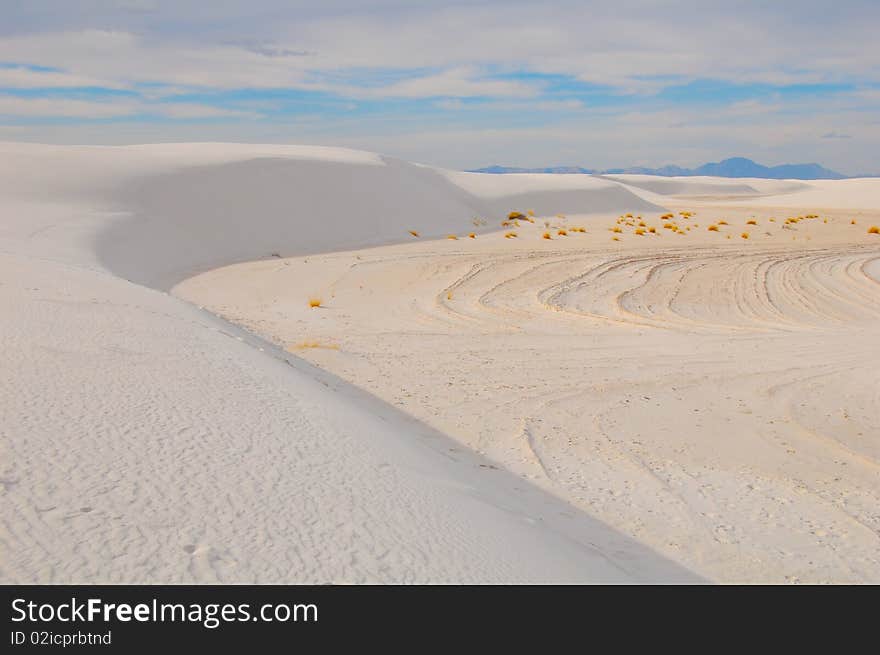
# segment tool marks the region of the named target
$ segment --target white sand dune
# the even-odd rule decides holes
[[[346,151],[325,158],[325,150],[290,147],[290,156],[249,158],[227,163],[200,166],[137,178],[117,186],[109,195],[113,206],[131,215],[102,231],[95,247],[103,266],[125,278],[165,290],[191,274],[227,263],[267,257],[271,254],[300,254],[372,246],[401,240],[411,229],[428,238],[457,230],[487,231],[483,226],[471,224],[474,218],[505,215],[511,206],[538,204],[554,212],[627,210],[644,211],[658,208],[618,183],[582,178],[580,183],[558,188],[557,176],[542,176],[528,184],[501,176],[450,173],[393,159]]]
[[[474,582],[509,581],[878,580],[876,355],[878,248],[865,229],[877,212],[876,186],[859,184],[858,224],[838,212],[829,223],[763,224],[746,244],[698,230],[641,244],[630,231],[617,243],[601,227],[622,211],[654,216],[691,195],[702,212],[726,212],[737,231],[754,207],[710,207],[710,198],[754,202],[840,201],[836,185],[750,182],[728,194],[727,181],[706,179],[667,189],[587,176],[495,176],[447,172],[358,151],[292,146],[185,144],[109,148],[0,144],[0,315],[7,358],[0,381],[2,511],[0,577],[3,582]],[[518,240],[491,233],[508,210],[533,208],[541,214],[567,213],[591,229],[582,241],[542,240],[539,226],[523,222]],[[311,311],[305,299],[320,293],[326,307]],[[475,231],[478,239],[425,239]],[[228,322],[175,295],[206,305]]]
[[[4,582],[548,582],[694,581],[697,575],[377,398],[162,290],[193,272],[250,258],[355,247],[409,238],[408,228],[436,235],[472,229],[471,218],[507,205],[504,194],[480,194],[451,182],[447,173],[367,154],[336,149],[212,144],[104,148],[0,144],[0,320],[6,360],[0,380],[2,514],[0,518],[0,579]],[[648,203],[618,184],[569,189],[555,201],[560,210],[607,201],[603,194],[613,194],[621,208],[644,209]],[[508,194],[519,202],[548,199],[541,184],[524,193],[513,180]]]
[[[876,210],[880,201],[878,197],[878,178],[859,178],[842,180],[821,180],[811,181],[807,188],[794,193],[773,189],[767,197],[761,199],[761,203],[768,206],[792,208],[803,207],[826,208],[858,210]]]
[[[757,197],[776,194],[800,193],[812,189],[814,183],[794,180],[780,180],[745,178],[719,178],[700,176],[674,177],[662,177],[649,175],[622,174],[601,176],[607,179],[614,180],[633,188],[644,189],[665,196],[678,196],[688,198],[706,196],[714,197],[723,196],[741,196],[753,201]]]
[[[656,211],[642,217],[657,233],[636,234],[637,218],[615,234],[616,216],[582,216],[521,221],[514,240],[497,233],[461,241],[440,240],[230,266],[192,278],[176,287],[175,293],[200,302],[358,385],[704,577],[725,582],[880,582],[880,373],[880,235],[868,233],[868,225],[880,223],[880,179],[853,184],[817,183],[749,181],[750,203],[731,204],[726,180],[708,180],[725,204],[710,204],[703,179],[664,188],[673,207],[698,211],[692,219],[677,217],[679,232],[664,229]],[[779,213],[781,200],[800,196],[826,206],[846,195],[858,211],[827,210],[819,217],[786,222],[786,217],[812,213],[809,203],[795,213]],[[325,306],[311,310],[305,300],[315,294]],[[587,234],[570,231],[572,226],[587,226]]]
[[[813,209],[877,210],[880,203],[878,196],[878,178],[861,178],[841,180],[778,180],[747,178],[677,177],[663,177],[644,175],[608,175],[601,177],[621,183],[637,194],[641,191],[644,198],[663,205],[665,197],[688,201],[699,206],[701,200],[713,205],[746,205],[766,208]]]

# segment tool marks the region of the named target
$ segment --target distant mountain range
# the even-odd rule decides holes
[[[638,174],[662,176],[709,176],[733,178],[798,179],[806,180],[827,179],[845,179],[847,176],[814,163],[802,164],[786,164],[770,167],[759,164],[747,158],[737,157],[714,163],[708,163],[692,169],[671,165],[655,168],[636,167],[601,170],[570,166],[561,166],[542,168],[517,168],[494,165],[471,172],[499,174],[518,173],[585,174]]]

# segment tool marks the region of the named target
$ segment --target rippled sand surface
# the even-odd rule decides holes
[[[880,217],[869,212],[819,211],[816,218],[784,223],[799,210],[705,205],[690,219],[675,217],[682,234],[663,228],[658,213],[641,218],[658,233],[639,235],[615,216],[541,219],[515,227],[516,238],[500,233],[290,259],[274,259],[226,267],[183,282],[175,292],[259,333],[399,407],[696,572],[717,581],[880,581],[880,236],[866,232]],[[557,231],[574,225],[586,227],[586,233]],[[307,298],[321,298],[322,307],[309,309]],[[720,220],[727,222],[714,233],[706,228]]]

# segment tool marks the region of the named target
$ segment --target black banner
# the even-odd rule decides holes
[[[876,588],[862,588],[870,593],[853,605],[846,603],[853,589],[834,587],[803,589],[784,587],[450,586],[8,586],[2,588],[6,632],[3,652],[79,648],[127,651],[186,648],[249,649],[257,645],[290,648],[310,647],[408,645],[415,651],[440,645],[469,650],[474,645],[580,642],[587,651],[611,638],[620,648],[654,640],[666,642],[675,634],[686,641],[705,631],[713,631],[728,645],[749,635],[783,635],[783,641],[822,637],[809,631],[833,627],[835,617],[845,619],[845,629],[834,642],[841,645],[875,623]]]

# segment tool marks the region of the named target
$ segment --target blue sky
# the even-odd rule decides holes
[[[847,173],[880,172],[880,44],[874,33],[880,22],[880,2],[842,0],[830,6],[813,0],[727,3],[643,0],[609,2],[427,2],[326,0],[320,3],[273,0],[175,0],[2,0],[4,21],[0,27],[0,139],[71,143],[137,143],[159,141],[248,141],[327,144],[361,148],[458,169],[497,163],[524,166],[575,164],[597,167],[674,164],[693,165],[730,156],[748,156],[767,164],[816,161]]]

